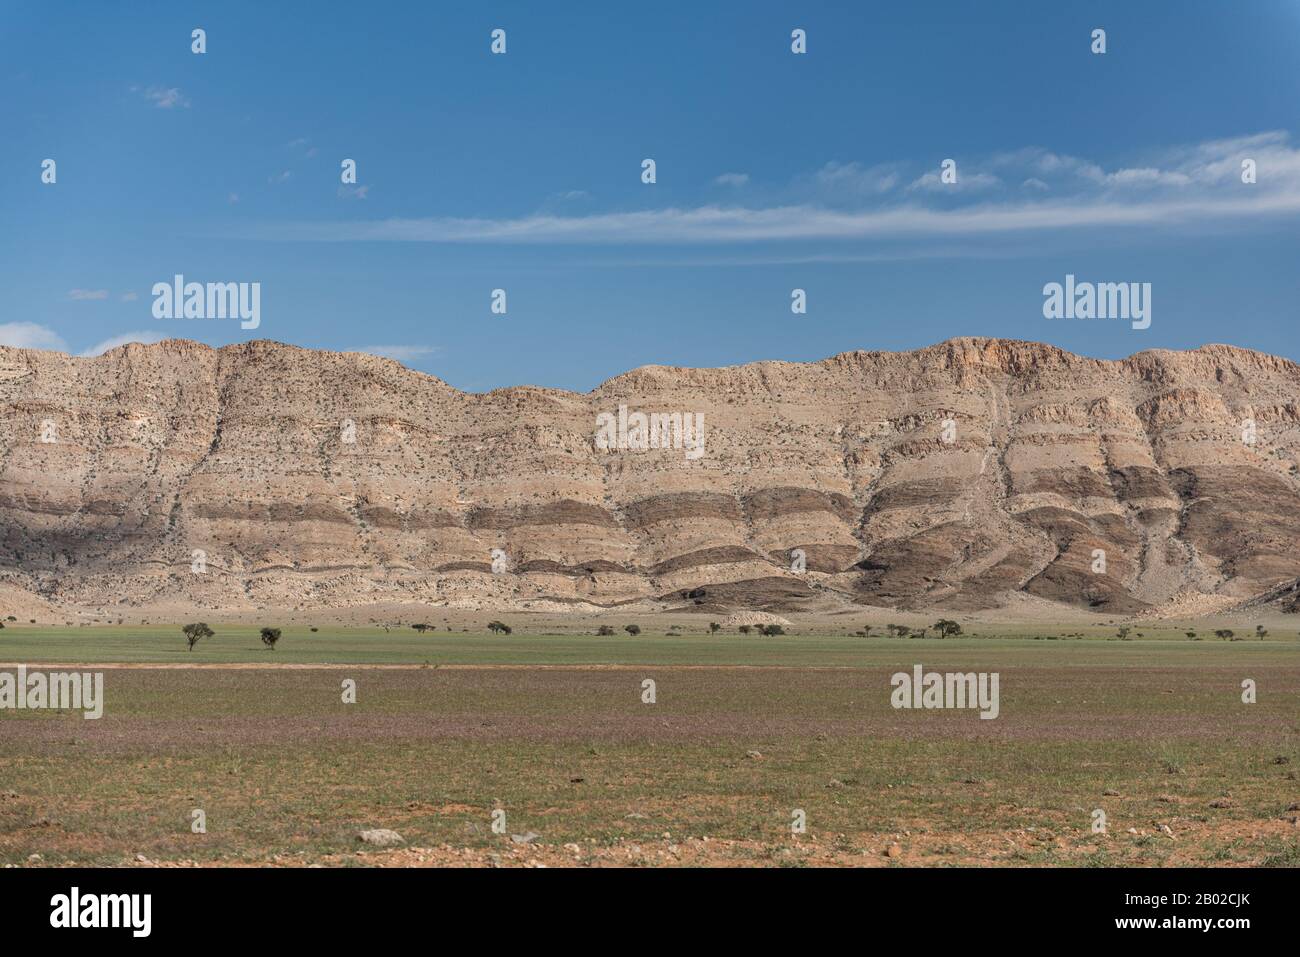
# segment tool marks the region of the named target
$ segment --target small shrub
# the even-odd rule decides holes
[[[273,650],[281,637],[281,628],[263,627],[260,631],[260,636],[263,643]]]

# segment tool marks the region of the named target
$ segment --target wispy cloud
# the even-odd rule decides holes
[[[108,299],[110,294],[107,289],[96,290],[78,289],[69,290],[68,295],[69,300],[81,301],[104,300]]]
[[[930,171],[912,181],[907,187],[907,191],[924,190],[956,190],[965,191],[990,189],[1001,185],[1001,180],[995,175],[984,172],[976,172],[972,174],[959,173],[955,181],[951,183],[944,183],[939,171]]]
[[[28,349],[66,351],[66,344],[61,336],[48,327],[29,322],[0,323],[0,345]]]
[[[183,108],[189,108],[191,104],[189,98],[183,94],[181,90],[175,87],[167,88],[152,86],[147,88],[131,87],[132,92],[138,93],[158,108],[164,109]]]
[[[804,178],[805,185],[811,186],[814,193],[820,200],[839,201],[855,201],[867,197],[876,197],[889,192],[897,187],[902,177],[896,164],[880,164],[865,166],[857,162],[830,161],[809,177]]]
[[[928,189],[930,171],[905,179],[896,167],[832,163],[796,184],[798,190],[814,186],[826,192],[826,196],[760,207],[710,205],[570,215],[543,212],[503,219],[438,217],[351,222],[275,223],[253,228],[256,239],[524,244],[675,244],[826,240],[900,240],[933,237],[972,237],[1033,232],[1122,227],[1167,227],[1291,216],[1300,212],[1300,152],[1290,146],[1285,133],[1271,132],[1238,139],[1214,141],[1161,152],[1138,165],[1106,169],[1094,162],[1033,148],[972,161],[960,160],[959,179],[980,189]],[[1255,159],[1259,173],[1256,185],[1240,182],[1242,159]],[[898,189],[904,181],[916,187]]]
[[[366,199],[371,188],[370,184],[360,185],[349,185],[345,184],[338,187],[337,194],[340,198],[347,199],[362,200]]]
[[[285,144],[286,148],[302,154],[305,158],[313,158],[318,155],[319,150],[307,137],[300,137],[292,140]]]
[[[121,334],[104,340],[80,353],[81,357],[93,357],[98,356],[110,350],[129,343],[153,344],[168,338],[168,334],[152,331],[135,331]]]
[[[439,353],[439,347],[424,345],[372,345],[358,348],[355,351],[393,359],[402,362],[411,362],[426,358]]]
[[[748,184],[750,177],[748,173],[730,172],[726,172],[716,177],[713,181],[716,185],[733,187],[737,188],[742,187]]]
[[[139,298],[137,293],[133,291],[124,292],[120,297],[121,302],[131,302],[135,301]]]

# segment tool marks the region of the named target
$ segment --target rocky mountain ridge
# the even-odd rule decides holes
[[[1300,574],[1300,367],[1283,358],[1217,344],[1186,352],[1151,350],[1117,361],[1091,359],[1030,342],[963,337],[912,352],[851,352],[812,363],[768,362],[718,369],[639,367],[583,394],[527,386],[471,395],[387,359],[255,341],[216,349],[185,340],[119,347],[95,359],[0,346],[0,585],[59,604],[108,609],[170,602],[217,609],[316,608],[406,601],[465,608],[672,607],[791,610],[829,603],[962,610],[994,608],[1022,596],[1113,614],[1137,614],[1189,593],[1248,600]],[[702,418],[704,445],[694,458],[673,442],[674,414]],[[631,447],[602,448],[596,437],[600,414],[626,419]]]

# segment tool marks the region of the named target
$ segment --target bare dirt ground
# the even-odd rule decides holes
[[[985,722],[972,712],[896,710],[888,702],[890,663],[847,668],[617,666],[399,667],[105,667],[109,708],[94,722],[72,713],[0,714],[0,860],[12,866],[602,866],[1295,865],[1300,857],[1299,661],[1290,643],[1000,642],[926,642],[926,665],[967,667],[977,658],[1003,675],[1001,715]],[[396,829],[404,842],[386,850],[357,842],[361,830]],[[1261,683],[1260,704],[1243,707],[1238,686],[1244,668]],[[875,655],[914,657],[916,643],[881,643]],[[659,684],[656,704],[642,702],[640,682],[651,673]],[[357,678],[357,704],[339,701],[340,679]],[[510,828],[494,834],[488,823],[493,808],[509,811]],[[205,808],[208,833],[191,834],[187,814]],[[791,832],[792,808],[807,811],[807,833]],[[1109,816],[1106,834],[1090,832],[1095,808]]]

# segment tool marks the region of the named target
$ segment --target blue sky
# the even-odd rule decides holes
[[[1041,340],[1096,357],[1222,341],[1300,359],[1300,2],[953,3],[536,3],[220,4],[0,4],[0,171],[0,342],[85,353],[123,339],[194,338],[216,346],[257,336],[315,348],[379,350],[470,391],[526,383],[582,390],[643,363],[714,367],[763,359],[813,360],[851,349],[911,349],[962,334]],[[154,319],[151,287],[177,273],[197,282],[261,282],[261,328],[246,332],[233,320]],[[1043,286],[1069,274],[1091,281],[1152,283],[1152,325],[1043,318]],[[339,183],[343,158],[358,162],[357,188]],[[942,160],[957,160],[957,184],[936,183]],[[791,314],[791,289],[807,290],[808,314]],[[490,54],[490,31],[506,29],[507,54]],[[507,290],[507,315],[489,311],[492,289]],[[1241,159],[1257,161],[1258,183],[1240,183]],[[807,30],[807,54],[790,52],[792,29]],[[207,30],[207,53],[190,52],[193,28]],[[43,159],[57,160],[57,183],[40,182]],[[1107,53],[1092,54],[1090,33],[1105,28]],[[655,159],[657,183],[641,183],[641,161]]]

